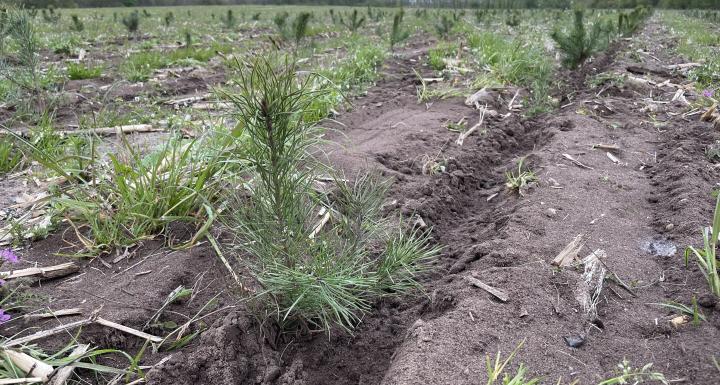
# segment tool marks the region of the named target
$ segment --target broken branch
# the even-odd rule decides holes
[[[509,296],[503,291],[486,284],[474,277],[466,276],[465,279],[471,284],[486,291],[503,302],[507,302],[509,300]]]
[[[0,278],[5,279],[12,279],[24,277],[37,276],[47,279],[63,277],[76,272],[81,268],[73,262],[70,262],[54,266],[29,268],[12,271],[0,272]]]

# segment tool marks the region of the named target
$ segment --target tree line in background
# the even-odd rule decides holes
[[[637,6],[650,6],[663,8],[684,9],[720,9],[720,0],[583,0],[579,1],[567,0],[16,0],[27,7],[42,8],[52,7],[61,8],[88,7],[123,7],[146,6],[199,5],[241,5],[245,4],[268,5],[331,5],[354,6],[406,6],[458,8],[569,8],[578,3],[593,8],[633,8]]]

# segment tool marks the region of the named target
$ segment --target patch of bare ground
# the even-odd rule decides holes
[[[711,220],[713,203],[710,191],[719,174],[704,156],[704,148],[719,136],[706,124],[697,122],[697,116],[685,116],[686,104],[672,100],[678,88],[672,85],[688,83],[681,74],[668,72],[665,66],[682,61],[670,55],[671,42],[655,18],[640,32],[594,62],[588,63],[571,85],[578,87],[570,105],[535,119],[523,120],[514,115],[502,120],[487,120],[485,134],[471,136],[461,148],[455,144],[456,134],[446,131],[442,123],[476,115],[458,99],[436,102],[429,108],[415,101],[413,81],[405,67],[417,64],[413,50],[390,65],[391,76],[357,103],[356,110],[340,118],[342,148],[327,157],[348,172],[373,167],[396,179],[393,196],[397,207],[405,216],[422,218],[433,230],[436,240],[445,247],[434,273],[426,277],[426,298],[379,302],[375,313],[367,318],[354,336],[318,337],[310,341],[292,341],[286,349],[288,367],[278,383],[335,384],[474,384],[483,382],[485,355],[512,351],[520,342],[526,341],[514,363],[525,362],[531,373],[553,383],[559,378],[592,384],[610,376],[625,358],[637,367],[651,363],[669,379],[695,384],[715,384],[720,377],[712,362],[720,321],[702,276],[694,266],[685,269],[681,249],[700,240],[699,227]],[[579,257],[603,249],[605,268],[631,289],[607,279],[598,304],[598,321],[591,325],[577,298],[583,266],[558,269],[550,261],[579,234],[586,234],[588,240]],[[503,175],[522,155],[541,180],[521,198],[505,189]],[[709,322],[671,326],[675,314],[651,303],[674,301],[689,304],[693,296],[700,298],[701,310]],[[607,71],[673,84],[658,86],[626,82],[624,86],[601,85],[590,90],[582,84],[592,76]],[[474,277],[507,293],[507,303],[469,284],[466,277]],[[431,176],[422,173],[427,156],[444,163],[446,172]],[[619,151],[592,147],[599,144],[617,146]],[[564,153],[579,161],[585,168],[568,160]],[[502,113],[508,112],[499,104],[494,105]],[[643,76],[635,67],[648,69]]]
[[[685,245],[699,243],[699,226],[711,220],[713,203],[710,191],[718,177],[717,169],[704,158],[704,147],[719,136],[707,125],[682,114],[689,110],[684,103],[671,101],[678,87],[643,85],[627,82],[622,88],[579,90],[572,104],[526,125],[547,132],[527,155],[531,166],[541,178],[537,187],[518,200],[502,192],[492,211],[464,205],[470,213],[435,224],[441,240],[445,242],[455,262],[446,264],[447,274],[431,287],[431,296],[444,311],[431,317],[419,313],[383,377],[382,384],[471,384],[483,382],[484,355],[512,351],[520,342],[526,341],[515,362],[524,362],[533,374],[552,382],[559,378],[594,384],[609,375],[624,358],[638,366],[651,362],[670,379],[695,384],[715,384],[720,377],[712,362],[720,321],[702,276],[696,268],[685,269],[681,255]],[[590,325],[577,298],[583,267],[558,269],[549,262],[579,233],[589,237],[580,257],[602,248],[606,269],[632,287],[632,293],[607,280],[598,305],[599,324]],[[667,56],[670,43],[656,21],[652,19],[639,35],[627,41],[627,45],[604,70],[630,76],[628,67],[664,68],[678,59]],[[701,310],[709,320],[697,326],[671,326],[669,310],[652,304],[673,301],[689,304],[693,295],[701,299]],[[469,275],[506,292],[510,299],[505,303],[467,283],[464,277]],[[680,75],[659,76],[660,71],[647,71],[645,78],[656,82],[687,83]],[[493,217],[495,227],[484,238],[475,235]],[[621,150],[610,152],[593,146],[599,144],[615,145]],[[565,340],[583,341],[572,349]],[[567,160],[564,153],[579,161],[584,167]],[[500,218],[487,215],[500,212]]]

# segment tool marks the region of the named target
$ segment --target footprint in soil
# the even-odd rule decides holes
[[[655,256],[665,257],[669,257],[674,256],[677,250],[676,245],[672,242],[666,239],[662,238],[655,238],[645,241],[641,246],[642,250]]]

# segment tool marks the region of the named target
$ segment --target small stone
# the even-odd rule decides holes
[[[557,215],[557,210],[553,208],[549,208],[545,211],[545,215],[550,218],[555,218]]]
[[[585,338],[581,335],[579,336],[567,336],[563,337],[563,338],[568,346],[572,348],[578,348],[582,346],[585,342]]]
[[[548,185],[554,187],[558,187],[560,186],[558,182],[553,178],[548,178],[547,183],[548,181]]]
[[[670,223],[665,226],[665,230],[669,231],[673,229],[674,228],[674,224]]]
[[[520,311],[518,316],[519,318],[523,318],[529,316],[529,315],[528,311],[524,308],[520,308]]]
[[[718,303],[717,299],[714,295],[710,294],[705,294],[700,296],[697,300],[698,305],[703,307],[706,308],[713,308]]]

